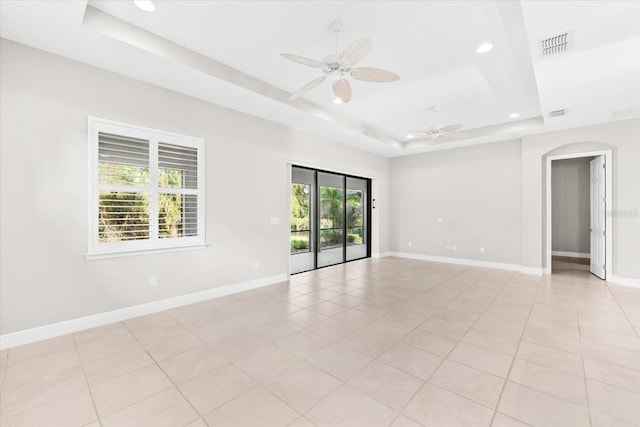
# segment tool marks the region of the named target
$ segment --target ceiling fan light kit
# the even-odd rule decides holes
[[[485,43],[481,43],[476,49],[476,53],[481,54],[487,53],[488,52],[492,50],[494,46],[493,44],[488,42],[483,42]]]
[[[398,75],[390,71],[368,67],[355,67],[368,53],[373,43],[371,39],[367,38],[358,39],[338,53],[337,46],[337,36],[343,27],[342,21],[334,21],[329,25],[335,35],[336,45],[336,53],[327,56],[320,61],[296,55],[285,53],[280,54],[284,58],[309,67],[320,69],[324,75],[310,82],[291,95],[288,100],[292,101],[300,97],[322,83],[328,76],[333,80],[332,87],[335,97],[341,101],[335,103],[348,103],[351,99],[352,92],[348,77],[361,81],[374,82],[391,82],[399,79]]]

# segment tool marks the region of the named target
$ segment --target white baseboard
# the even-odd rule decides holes
[[[552,251],[552,256],[562,256],[576,258],[587,258],[587,259],[591,257],[590,253],[579,253],[575,252],[557,251]]]
[[[640,288],[640,279],[625,278],[617,276],[611,276],[605,280],[608,282],[611,282],[620,285],[629,287]]]
[[[287,274],[280,274],[221,287],[152,302],[107,312],[74,319],[21,331],[0,335],[0,349],[10,348],[75,332],[121,321],[178,307],[266,286],[287,281]]]
[[[543,275],[545,274],[545,270],[544,268],[534,267],[518,266],[521,268],[517,271],[519,271],[524,274],[537,275]]]
[[[476,266],[497,269],[521,272],[525,274],[539,275],[543,274],[543,268],[527,267],[516,264],[501,263],[479,260],[435,256],[400,252],[391,252],[389,255],[404,258],[423,260],[437,262],[456,264],[461,265]]]
[[[382,258],[392,256],[392,252],[375,252],[377,253],[372,253],[372,258]]]

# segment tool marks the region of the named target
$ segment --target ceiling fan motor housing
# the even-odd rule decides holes
[[[322,59],[324,60],[321,61],[325,64],[322,70],[324,73],[330,76],[342,76],[351,72],[351,67],[340,63],[338,58],[338,54],[332,54]]]

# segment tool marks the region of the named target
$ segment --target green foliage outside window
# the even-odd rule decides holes
[[[111,191],[99,191],[99,203],[98,216],[99,238],[100,242],[149,239],[149,213],[150,205],[148,192],[136,191]],[[159,237],[183,237],[183,218],[185,207],[184,196],[180,194],[158,194],[158,228]],[[118,185],[136,187],[148,187],[149,181],[149,169],[134,164],[111,163],[100,161],[99,166],[100,184]],[[158,185],[163,188],[183,188],[183,171],[174,169],[158,169]]]
[[[103,242],[109,242],[129,240],[144,240],[149,238],[149,194],[147,193],[116,191],[100,191],[98,196],[100,197],[98,215],[99,239]]]
[[[308,252],[310,244],[309,240],[310,232],[310,218],[309,214],[310,204],[310,186],[305,184],[299,184],[293,183],[291,190],[291,236],[290,241],[291,249],[291,253]]]
[[[183,196],[180,194],[161,194],[158,195],[159,223],[159,237],[179,237],[183,235]],[[179,170],[162,168],[158,170],[158,185],[163,188],[183,188],[183,172]]]
[[[322,248],[336,247],[342,245],[344,240],[343,220],[344,196],[343,189],[323,186],[320,189],[320,242]],[[310,221],[310,185],[293,183],[291,189],[291,253],[305,252],[309,251]],[[347,190],[346,218],[347,222],[347,245],[364,244],[363,191]]]

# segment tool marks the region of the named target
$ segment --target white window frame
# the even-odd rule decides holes
[[[205,239],[204,143],[203,139],[89,116],[87,128],[88,140],[88,180],[89,186],[88,205],[88,251],[85,257],[89,259],[145,254],[173,250],[191,249],[206,246]],[[98,149],[98,138],[100,132],[149,140],[149,187],[124,186],[118,189],[124,191],[149,192],[149,239],[117,242],[99,242],[98,214],[99,194],[100,189],[113,189],[114,185],[100,186],[98,179],[99,162]],[[197,222],[198,236],[169,238],[158,238],[158,193],[192,194],[197,196]],[[157,182],[158,172],[158,146],[160,142],[197,149],[197,189],[175,189],[159,187]]]

